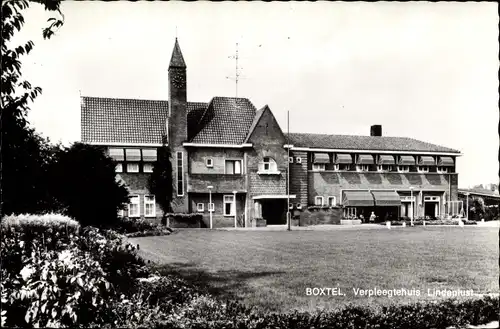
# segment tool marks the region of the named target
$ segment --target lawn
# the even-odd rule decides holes
[[[140,245],[140,252],[143,257],[155,262],[161,271],[167,273],[176,273],[205,288],[211,293],[222,298],[235,299],[267,311],[312,310],[318,307],[331,309],[351,303],[381,305],[438,299],[428,295],[428,289],[473,290],[475,294],[499,293],[498,278],[498,228],[416,227],[415,228],[346,230],[310,231],[235,231],[183,230],[168,236],[129,239],[131,243]],[[354,289],[375,289],[404,289],[408,292],[420,291],[420,296],[368,297],[354,295]],[[306,296],[306,288],[338,287],[344,296]]]

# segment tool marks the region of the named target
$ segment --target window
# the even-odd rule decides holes
[[[295,162],[300,164],[301,162],[302,164],[302,158],[300,157],[296,157],[295,160]]]
[[[437,168],[437,172],[440,173],[448,173],[448,167],[438,166]]]
[[[356,208],[352,207],[345,207],[343,211],[344,218],[356,218]]]
[[[120,173],[123,172],[123,167],[122,163],[117,163],[115,167],[115,172],[116,172]]]
[[[224,202],[224,216],[234,216],[235,212],[234,207],[234,195],[224,195],[223,204]]]
[[[155,217],[156,215],[156,210],[155,196],[153,195],[145,195],[144,200],[144,207],[145,217]]]
[[[315,171],[324,171],[326,167],[325,168],[325,164],[319,163],[313,163],[312,168]]]
[[[259,165],[259,172],[261,172],[274,173],[278,171],[277,169],[277,165],[275,161],[275,160],[270,157],[264,157],[262,162]]]
[[[143,166],[143,172],[146,173],[152,173],[153,171],[153,164],[151,163],[144,163]]]
[[[369,171],[369,165],[356,165],[356,170],[359,172],[364,172]]]
[[[127,166],[127,172],[132,173],[138,173],[139,171],[139,164],[137,163],[128,163]]]
[[[334,170],[337,171],[349,171],[350,169],[350,165],[348,164],[334,164]]]
[[[409,166],[407,165],[399,165],[398,168],[398,172],[402,173],[407,172],[409,172]]]
[[[206,166],[207,167],[208,167],[212,168],[213,166],[213,160],[212,158],[208,158],[205,160]]]
[[[378,171],[381,172],[388,172],[392,171],[392,166],[390,165],[378,165],[377,168]]]
[[[429,167],[427,166],[418,166],[417,169],[417,171],[421,173],[425,173],[429,172]]]
[[[297,209],[302,209],[302,205],[299,203],[297,203],[296,206]]]
[[[128,208],[128,216],[131,217],[138,217],[140,216],[139,211],[139,197],[138,195],[134,195],[130,197],[130,202]]]
[[[332,207],[336,206],[336,197],[334,196],[329,196],[328,199],[328,204],[331,208]]]
[[[208,210],[209,212],[213,212],[215,210],[214,203],[208,203]]]
[[[242,172],[241,167],[241,160],[226,160],[225,163],[225,173],[228,174],[234,174],[234,175],[243,173]]]
[[[197,203],[197,207],[196,208],[198,212],[204,212],[204,203]]]
[[[322,206],[323,204],[323,196],[316,196],[314,200],[316,206]]]
[[[177,162],[176,160],[177,166],[176,165],[177,170],[177,196],[182,196],[184,195],[183,191],[184,183],[183,162],[183,152],[177,152],[176,157],[177,155]]]
[[[289,163],[293,163],[293,157],[289,157]]]

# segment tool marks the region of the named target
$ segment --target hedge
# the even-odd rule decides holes
[[[203,216],[199,213],[166,213],[167,222],[167,226],[174,228],[200,228],[202,225],[202,220]]]

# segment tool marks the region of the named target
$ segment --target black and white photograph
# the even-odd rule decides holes
[[[0,129],[1,327],[6,328],[166,328],[274,329],[337,328],[420,329],[499,328],[499,203],[500,118],[499,103],[499,18],[497,2],[433,2],[123,1],[4,0],[1,4],[1,114]]]

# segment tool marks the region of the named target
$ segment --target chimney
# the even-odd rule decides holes
[[[382,126],[380,125],[372,125],[370,129],[370,136],[378,136],[378,137],[382,136]]]

